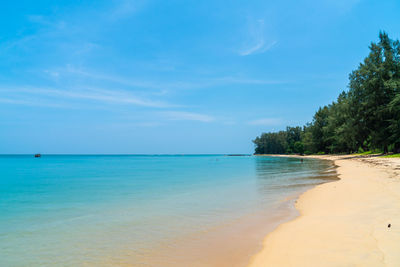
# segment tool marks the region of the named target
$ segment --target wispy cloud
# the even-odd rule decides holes
[[[164,108],[174,106],[164,102],[145,99],[140,98],[135,96],[130,93],[110,91],[111,90],[100,90],[96,89],[98,90],[76,91],[50,90],[45,90],[41,92],[48,94],[53,94],[65,97],[84,99],[86,99],[104,102],[120,104],[131,104],[139,106],[160,108]]]
[[[30,106],[43,107],[60,108],[64,108],[67,106],[60,104],[52,103],[45,101],[26,98],[17,98],[19,99],[11,98],[0,98],[0,103],[16,105]]]
[[[254,125],[267,126],[271,126],[278,125],[282,123],[282,120],[278,118],[261,118],[259,119],[253,120],[248,122],[249,125]]]
[[[132,125],[138,127],[144,127],[148,128],[153,127],[157,127],[163,125],[162,123],[158,122],[135,122],[137,123],[133,123]]]
[[[93,39],[91,33],[99,33],[104,31],[104,28],[112,23],[117,23],[121,20],[129,17],[136,13],[144,6],[147,1],[137,0],[121,0],[117,1],[109,1],[107,4],[101,5],[94,9],[72,9],[63,14],[61,10],[58,12],[50,12],[45,15],[39,14],[29,14],[24,17],[29,24],[30,30],[28,31],[21,30],[21,34],[16,35],[16,38],[0,43],[0,52],[15,49],[29,49],[46,46],[53,51],[61,50],[63,54],[79,55],[80,56],[93,50],[100,46]]]
[[[267,51],[277,44],[277,41],[273,41],[267,45],[263,39],[259,39],[256,44],[252,47],[250,47],[240,52],[241,57],[242,56],[247,56],[256,53],[263,53]]]
[[[114,104],[127,104],[146,107],[159,108],[166,108],[177,107],[177,105],[173,105],[162,101],[147,99],[138,97],[129,92],[113,90],[94,88],[85,89],[77,90],[57,89],[29,88],[14,88],[10,89],[0,89],[1,92],[8,92],[15,96],[13,97],[16,99],[20,96],[21,92],[25,97],[28,95],[51,97],[59,98],[63,100],[67,98],[70,99],[91,100],[99,102]],[[18,104],[24,104],[22,102]]]
[[[28,21],[34,24],[37,24],[49,28],[47,29],[57,30],[61,30],[65,28],[66,24],[66,22],[62,20],[52,20],[49,18],[45,16],[41,15],[32,14],[27,16]]]
[[[139,9],[139,4],[143,4],[143,1],[124,0],[120,1],[119,2],[119,3],[113,7],[109,13],[109,17],[114,20],[118,19],[122,19],[130,16],[134,13]]]
[[[260,85],[279,84],[287,83],[286,81],[278,80],[272,80],[274,79],[268,80],[258,79],[246,78],[230,76],[226,76],[228,77],[223,77],[214,79],[215,82],[217,82],[229,84],[247,84]]]
[[[44,72],[53,78],[63,76],[74,75],[96,81],[105,81],[134,88],[150,89],[161,90],[155,94],[159,94],[166,95],[168,90],[198,89],[221,85],[232,84],[266,85],[271,84],[278,84],[287,83],[286,81],[262,79],[258,79],[243,77],[228,76],[216,77],[204,77],[190,80],[162,81],[149,80],[132,78],[132,77],[127,78],[123,76],[99,73],[94,71],[78,68],[68,64],[65,68],[61,68],[50,70],[45,70]]]
[[[204,114],[196,113],[181,111],[167,111],[162,113],[163,116],[170,120],[181,120],[194,121],[207,122],[211,122],[215,120],[215,118],[211,116]]]
[[[253,23],[249,26],[248,33],[250,36],[250,40],[246,46],[246,47],[239,51],[239,55],[244,56],[255,54],[263,53],[269,50],[278,43],[277,42],[276,40],[268,41],[265,35],[265,28],[264,21],[263,19],[259,19],[256,23]]]
[[[167,83],[163,83],[154,81],[150,81],[128,78],[120,76],[105,74],[95,72],[77,68],[67,64],[66,68],[57,70],[55,72],[66,74],[72,74],[91,79],[95,80],[104,81],[115,83],[132,87],[146,88],[153,89],[163,89],[170,86],[172,86]],[[181,86],[185,84],[182,83],[176,83],[175,86]]]
[[[334,8],[340,12],[343,13],[345,13],[351,10],[352,9],[362,1],[360,0],[328,0],[321,3],[325,4],[330,9]]]

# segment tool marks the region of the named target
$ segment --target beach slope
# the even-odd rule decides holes
[[[372,266],[400,266],[400,159],[366,158],[340,156],[336,157],[324,157],[333,160],[338,167],[339,181],[323,184],[312,189],[301,195],[297,202],[296,207],[301,215],[294,220],[283,224],[265,238],[263,250],[252,258],[249,266],[253,267],[270,266]]]

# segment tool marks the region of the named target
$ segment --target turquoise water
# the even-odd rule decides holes
[[[47,155],[37,159],[30,155],[12,156],[0,156],[0,256],[0,266],[110,266],[114,265],[155,266],[180,265],[180,257],[173,253],[160,253],[164,251],[182,251],[187,247],[196,250],[206,258],[208,251],[192,240],[201,239],[202,233],[224,231],[225,226],[247,218],[259,213],[271,218],[284,199],[332,178],[334,170],[330,162],[311,159],[275,158],[270,157],[207,155],[152,156],[128,155],[119,156]]]

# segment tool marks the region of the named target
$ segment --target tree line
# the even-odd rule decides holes
[[[300,127],[287,127],[284,131],[263,133],[252,141],[255,145],[255,154],[286,154],[297,153],[301,154],[330,153],[350,153],[377,150],[387,153],[391,152],[400,153],[400,40],[391,40],[386,32],[380,32],[378,43],[371,43],[369,55],[363,61],[349,76],[348,90],[341,93],[335,101],[328,105],[319,108],[313,117],[312,122]]]

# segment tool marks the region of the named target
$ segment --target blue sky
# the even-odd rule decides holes
[[[337,0],[221,1],[132,0],[112,1],[10,1],[3,3],[0,14],[0,153],[249,153],[253,151],[252,139],[262,132],[284,129],[286,125],[302,125],[310,120],[319,106],[330,103],[347,86],[349,74],[367,54],[370,41],[376,41],[380,30],[386,30],[393,39],[400,39],[400,1]]]

